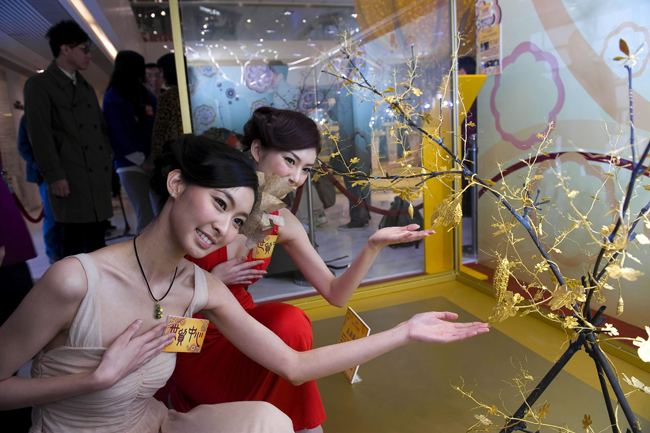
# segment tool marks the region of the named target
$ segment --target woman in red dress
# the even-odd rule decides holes
[[[242,234],[231,244],[201,259],[190,259],[225,283],[249,314],[274,332],[296,351],[311,350],[313,337],[310,320],[301,309],[284,303],[267,303],[257,307],[245,288],[262,277],[270,261],[272,248],[275,243],[282,245],[306,278],[329,303],[342,308],[362,281],[381,248],[389,244],[414,241],[428,235],[429,231],[416,231],[417,225],[381,229],[371,236],[362,250],[344,274],[337,278],[333,275],[311,244],[299,220],[287,209],[281,209],[277,214],[284,219],[284,227],[275,226],[268,238],[251,251],[245,246],[246,239]],[[236,401],[268,401],[291,417],[296,431],[322,432],[321,424],[326,418],[316,382],[311,381],[297,387],[248,358],[211,326],[199,356],[192,354],[179,354],[175,371],[169,384],[169,402],[176,410],[185,412],[200,404],[209,404]],[[287,179],[292,186],[299,187],[305,182],[321,148],[321,135],[314,121],[299,112],[263,107],[255,111],[244,127],[244,135],[239,141],[245,150],[250,150],[258,171],[263,172],[267,179],[274,174]]]

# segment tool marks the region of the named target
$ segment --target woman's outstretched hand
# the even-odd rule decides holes
[[[426,230],[416,231],[421,227],[417,224],[409,224],[411,225],[401,227],[399,226],[388,227],[381,229],[376,232],[369,238],[368,243],[372,246],[379,248],[392,244],[404,243],[409,242],[416,241],[435,233],[433,230]]]
[[[445,343],[462,340],[480,334],[485,333],[489,331],[488,324],[480,322],[457,323],[449,321],[458,319],[457,313],[447,312],[428,312],[418,314],[414,316],[407,322],[409,339],[413,341]]]
[[[228,286],[238,284],[251,285],[252,281],[261,278],[267,272],[263,270],[251,269],[255,266],[263,264],[264,260],[255,260],[248,262],[246,257],[238,257],[216,265],[210,271],[210,273]]]
[[[136,320],[107,348],[98,367],[94,373],[100,390],[109,388],[150,361],[161,352],[163,348],[172,343],[175,333],[160,335],[166,324],[161,323],[142,335],[134,337],[142,325],[142,320]]]

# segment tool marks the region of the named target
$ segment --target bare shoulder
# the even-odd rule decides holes
[[[86,273],[80,261],[73,257],[68,257],[53,264],[46,272],[34,288],[43,291],[60,298],[62,302],[71,303],[80,303],[86,295],[88,287],[88,282]]]
[[[225,284],[218,279],[209,272],[205,270],[201,269],[204,274],[206,281],[208,293],[208,300],[204,309],[211,310],[223,306],[230,298],[234,299],[230,291]]]

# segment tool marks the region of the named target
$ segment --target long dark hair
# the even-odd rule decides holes
[[[259,139],[263,148],[284,151],[314,148],[319,153],[321,149],[321,135],[315,122],[304,114],[291,110],[277,109],[270,107],[261,107],[254,111],[252,116],[244,126],[244,136],[239,140],[246,150],[250,149],[254,140]]]
[[[111,75],[107,90],[113,88],[118,91],[122,98],[130,102],[141,126],[145,126],[147,121],[146,109],[145,107],[148,96],[148,92],[143,84],[145,81],[145,60],[143,56],[136,52],[127,50],[118,52],[115,61],[114,69]]]
[[[163,147],[163,154],[155,160],[155,167],[150,176],[150,188],[160,196],[159,208],[162,209],[169,196],[167,188],[167,178],[169,173],[174,170],[179,169],[184,181],[190,184],[208,188],[221,188],[248,187],[253,189],[257,202],[258,188],[258,179],[253,162],[241,152],[223,143],[201,136],[186,134],[178,138],[167,142]]]
[[[173,53],[169,53],[160,57],[157,61],[157,66],[162,70],[163,78],[164,82],[169,86],[177,85],[177,78],[175,62],[175,58]]]

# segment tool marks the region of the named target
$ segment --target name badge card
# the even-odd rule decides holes
[[[199,319],[175,316],[170,315],[165,330],[164,334],[176,333],[173,342],[167,346],[162,351],[166,352],[200,353],[208,327],[209,321],[205,319]]]
[[[366,337],[370,334],[370,328],[351,307],[348,307],[340,336],[338,342],[340,343]],[[358,374],[359,365],[355,367],[349,368],[343,372],[350,382],[351,384],[359,382],[362,380]]]

